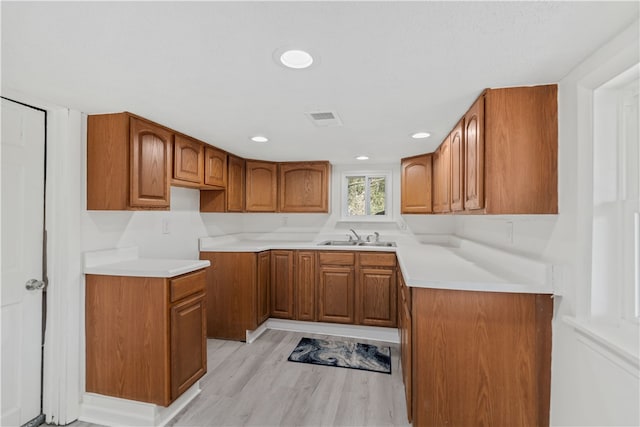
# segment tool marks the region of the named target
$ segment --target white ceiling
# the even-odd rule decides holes
[[[88,113],[130,111],[239,155],[268,160],[329,160],[336,164],[355,163],[355,155],[370,155],[369,163],[397,162],[400,158],[433,150],[484,88],[557,82],[583,59],[638,18],[639,2],[242,2],[10,2],[2,1],[2,92],[19,92]],[[308,70],[289,70],[273,62],[274,51],[284,47],[307,49],[318,59]],[[304,112],[326,110],[338,112],[344,126],[323,128],[314,126]],[[433,137],[417,142],[408,136],[419,129],[431,132]],[[271,138],[267,144],[252,143],[248,137],[260,133]]]

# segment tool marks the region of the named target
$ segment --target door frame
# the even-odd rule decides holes
[[[83,319],[84,299],[82,268],[81,219],[84,186],[82,177],[84,170],[82,145],[84,132],[81,113],[9,88],[3,88],[1,96],[44,110],[47,118],[46,135],[45,227],[47,238],[45,251],[48,282],[46,297],[47,314],[43,356],[42,410],[47,423],[65,425],[79,418],[81,393],[84,388],[84,359],[81,355],[84,331]]]

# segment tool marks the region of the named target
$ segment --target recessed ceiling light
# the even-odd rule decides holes
[[[356,156],[356,160],[368,160],[369,158],[368,156],[362,155],[357,157]]]
[[[249,138],[253,141],[262,143],[264,142],[268,142],[269,140],[267,137],[259,135]]]
[[[430,133],[421,131],[422,132],[417,132],[411,135],[412,138],[417,139],[422,139],[430,137]]]
[[[308,52],[301,50],[293,49],[286,51],[280,55],[280,62],[287,67],[295,69],[302,69],[310,67],[314,61],[312,56]]]

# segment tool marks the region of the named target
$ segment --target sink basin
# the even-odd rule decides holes
[[[380,247],[396,247],[396,242],[385,242],[381,241],[377,242],[368,242],[346,241],[332,240],[328,240],[317,244],[323,246],[357,246]]]
[[[380,241],[378,242],[360,242],[359,241],[358,246],[363,246],[382,247],[396,247],[396,243],[394,242],[386,242]]]
[[[328,240],[323,242],[318,244],[318,245],[329,246],[353,246],[357,245],[357,241],[346,241],[332,240]]]

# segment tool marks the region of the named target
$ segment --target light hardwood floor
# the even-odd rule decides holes
[[[332,338],[390,346],[392,355],[392,375],[349,369],[288,362],[287,358],[303,336],[322,338],[329,337],[324,335],[269,330],[252,344],[214,339],[208,340],[208,372],[201,381],[201,393],[167,425],[173,427],[194,426],[408,426],[403,384],[397,345],[366,340],[337,337]],[[83,422],[81,427],[92,427]]]

